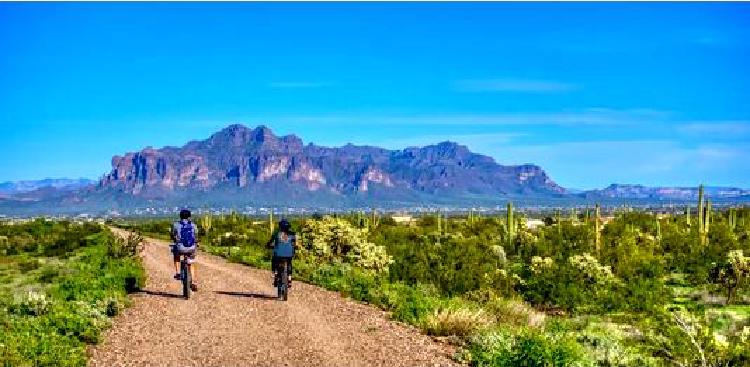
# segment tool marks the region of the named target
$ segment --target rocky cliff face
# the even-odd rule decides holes
[[[292,135],[279,137],[263,126],[251,129],[241,125],[232,125],[201,141],[192,141],[182,147],[148,148],[141,151],[113,157],[111,171],[99,183],[99,189],[114,190],[137,196],[163,196],[177,191],[196,190],[207,192],[219,188],[247,189],[262,185],[299,190],[347,195],[361,195],[376,191],[380,193],[402,193],[407,192],[431,195],[458,195],[471,194],[494,195],[535,194],[562,194],[565,190],[553,182],[540,167],[532,165],[504,166],[497,164],[492,158],[470,152],[465,146],[447,142],[425,147],[393,151],[374,147],[348,145],[338,148],[304,145],[298,137]]]

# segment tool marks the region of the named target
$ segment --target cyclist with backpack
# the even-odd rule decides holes
[[[273,248],[272,267],[272,271],[274,278],[274,286],[278,286],[279,280],[277,276],[277,271],[279,266],[282,262],[282,260],[287,260],[289,265],[289,285],[291,288],[292,261],[295,252],[296,242],[296,235],[291,229],[291,224],[286,219],[282,219],[278,225],[278,231],[273,234],[271,239],[267,242],[267,247]]]
[[[174,263],[176,273],[174,277],[177,280],[181,280],[180,271],[180,256],[183,255],[188,258],[190,276],[192,283],[190,287],[192,291],[197,291],[197,284],[195,274],[196,274],[194,261],[196,256],[197,246],[196,233],[197,235],[197,226],[191,220],[191,211],[184,209],[179,212],[180,220],[174,223],[171,230],[171,236],[174,243],[171,247]]]

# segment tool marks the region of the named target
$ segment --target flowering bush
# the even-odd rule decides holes
[[[307,255],[311,255],[327,261],[342,260],[363,268],[378,271],[386,271],[393,260],[387,253],[385,247],[376,245],[367,239],[368,230],[364,228],[357,228],[345,220],[328,216],[318,220],[314,219],[306,221],[301,232],[302,251],[307,251]]]
[[[48,313],[51,305],[50,299],[43,293],[31,290],[17,297],[15,303],[11,306],[11,311],[17,314],[25,315],[40,316]]]
[[[610,266],[602,266],[595,257],[587,253],[583,253],[582,255],[574,255],[568,259],[571,266],[579,271],[588,281],[592,283],[605,284],[615,282],[616,278],[613,274]]]
[[[554,262],[552,258],[548,257],[533,256],[531,260],[531,271],[535,274],[540,274],[545,271],[552,269],[554,266]]]

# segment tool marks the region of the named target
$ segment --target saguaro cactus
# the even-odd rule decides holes
[[[438,234],[442,234],[441,216],[441,214],[438,210],[437,215],[437,230]]]
[[[512,202],[508,202],[507,205],[506,223],[506,227],[508,235],[508,241],[510,245],[514,241],[516,234],[516,226],[514,218],[513,207]]]
[[[730,208],[728,214],[728,219],[729,227],[733,230],[735,230],[737,223],[737,212],[734,208]]]
[[[598,255],[600,254],[601,246],[601,225],[602,225],[600,213],[600,205],[597,203],[595,207],[595,218],[594,222],[595,236],[595,249]]]
[[[657,216],[655,223],[656,227],[656,237],[657,243],[660,243],[662,236],[660,221]]]
[[[199,223],[204,233],[205,234],[211,231],[212,227],[212,217],[210,213],[200,218]]]
[[[704,202],[704,187],[702,184],[699,186],[698,203],[698,231],[701,244],[705,246],[708,242],[708,235],[710,226],[711,208],[711,202],[707,198]]]
[[[273,214],[274,210],[272,208],[271,211],[269,213],[269,232],[271,235],[274,231],[274,221]]]
[[[687,205],[685,211],[686,219],[686,223],[689,231],[689,227],[691,226],[691,209],[689,205]]]

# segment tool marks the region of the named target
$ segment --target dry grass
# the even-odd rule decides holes
[[[479,309],[459,308],[454,309],[444,309],[436,310],[425,322],[425,329],[428,334],[438,336],[454,336],[465,337],[470,335],[481,329],[491,326],[493,323],[492,317],[490,317],[483,311]]]
[[[521,300],[515,299],[495,298],[488,302],[485,307],[490,314],[494,317],[496,322],[500,324],[505,324],[523,326],[539,327],[544,324],[546,317],[545,313],[540,312]]]

